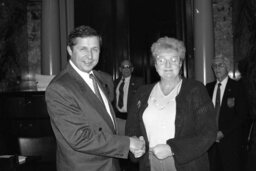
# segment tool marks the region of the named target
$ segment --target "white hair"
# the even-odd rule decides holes
[[[213,63],[217,60],[223,60],[223,62],[225,65],[228,71],[232,70],[231,69],[231,67],[232,61],[227,57],[222,54],[220,54],[216,55],[213,59],[212,63]]]

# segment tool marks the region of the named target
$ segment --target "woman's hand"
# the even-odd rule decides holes
[[[173,156],[173,153],[170,146],[166,144],[159,144],[157,145],[152,148],[150,148],[150,151],[153,152],[154,155],[159,159],[164,159],[170,156]]]

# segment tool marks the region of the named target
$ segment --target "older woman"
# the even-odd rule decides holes
[[[157,40],[151,47],[152,54],[156,70],[160,77],[160,81],[154,84],[144,86],[137,92],[136,97],[128,115],[128,119],[126,125],[126,134],[132,136],[144,136],[147,143],[147,152],[139,159],[140,171],[208,171],[209,167],[207,151],[215,140],[217,130],[213,105],[203,84],[194,80],[182,78],[180,72],[185,56],[185,48],[183,42],[173,38],[164,37]],[[131,159],[136,160],[131,154]]]

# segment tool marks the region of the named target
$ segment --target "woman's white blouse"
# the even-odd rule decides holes
[[[181,87],[182,81],[182,79],[176,86],[168,95],[164,95],[160,87],[159,83],[156,84],[152,90],[150,96],[148,100],[148,106],[144,112],[143,115],[143,120],[146,130],[149,142],[149,147],[151,148],[159,144],[165,144],[168,139],[174,138],[175,134],[175,129],[176,107],[176,101],[175,99],[179,92]]]

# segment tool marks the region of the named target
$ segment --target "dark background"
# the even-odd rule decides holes
[[[89,0],[86,1],[82,0],[75,0],[75,26],[84,25],[89,25],[93,27],[101,33],[103,37],[103,44],[101,58],[97,68],[106,71],[114,76],[114,78],[118,77],[118,65],[122,59],[130,59],[133,63],[135,67],[134,74],[138,76],[144,77],[146,82],[155,82],[158,78],[153,65],[152,67],[150,48],[152,43],[160,37],[165,36],[174,37],[182,40],[186,39],[186,31],[191,28],[186,28],[186,20],[191,19],[191,15],[188,19],[184,18],[185,9],[184,8],[185,0],[160,0],[156,1],[144,0]],[[191,1],[187,1],[188,4]]]

